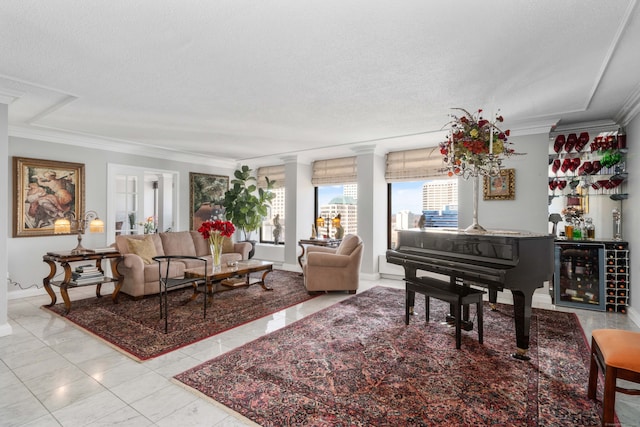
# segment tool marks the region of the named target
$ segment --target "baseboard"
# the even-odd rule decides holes
[[[13,331],[11,326],[9,323],[5,323],[5,324],[0,325],[0,337],[11,335]]]
[[[11,291],[7,293],[8,300],[12,300],[35,296],[45,295],[46,292],[44,288],[34,288],[36,287],[27,289],[15,291]]]

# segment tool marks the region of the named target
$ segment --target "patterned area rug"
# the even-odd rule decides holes
[[[168,333],[164,334],[164,320],[160,319],[159,295],[151,296],[136,300],[121,292],[118,304],[113,304],[110,296],[95,297],[72,302],[71,311],[65,318],[117,347],[133,358],[140,360],[150,359],[241,325],[310,299],[318,295],[309,295],[303,285],[303,279],[298,273],[279,270],[275,270],[266,276],[267,285],[273,287],[273,291],[265,291],[260,285],[253,285],[247,288],[238,288],[215,294],[213,305],[207,308],[207,319],[203,319],[203,295],[198,295],[197,299],[190,301],[194,291],[191,287],[172,291],[168,293],[169,325]],[[61,315],[64,311],[64,304],[57,304],[51,308],[43,307]]]
[[[534,309],[531,328],[530,362],[514,360],[515,335],[511,306],[499,305],[497,311],[485,310],[484,345],[478,344],[476,331],[463,332],[462,349],[455,350],[455,330],[435,319],[443,319],[449,305],[432,299],[430,324],[424,321],[424,297],[416,296],[416,313],[409,326],[404,326],[404,290],[377,287],[339,303],[176,376],[176,379],[264,426],[474,426],[478,425],[523,426],[587,426],[600,424],[600,405],[586,398],[589,351],[583,332],[574,314]]]

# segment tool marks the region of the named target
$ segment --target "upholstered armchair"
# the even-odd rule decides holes
[[[348,291],[355,294],[359,284],[359,275],[363,252],[363,242],[357,235],[347,234],[337,248],[332,248],[317,246],[307,246],[306,260],[303,264],[304,283],[308,292],[327,291]]]

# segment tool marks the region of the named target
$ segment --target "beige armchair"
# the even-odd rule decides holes
[[[359,284],[359,275],[363,253],[363,242],[357,235],[347,234],[337,248],[332,248],[317,246],[308,246],[306,260],[303,264],[304,283],[308,292],[325,291],[348,291],[355,294]]]

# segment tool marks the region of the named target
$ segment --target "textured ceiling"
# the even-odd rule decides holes
[[[383,151],[436,144],[451,107],[484,108],[486,112],[500,110],[514,134],[548,132],[553,124],[612,119],[623,124],[638,112],[640,96],[640,9],[635,0],[570,0],[502,1],[498,0],[416,1],[324,0],[239,1],[111,0],[107,2],[60,0],[1,0],[0,9],[0,99],[9,102],[10,135],[157,152],[167,149],[178,155],[194,155],[204,160],[273,164],[292,154],[303,160],[353,154],[354,148],[376,146]]]

